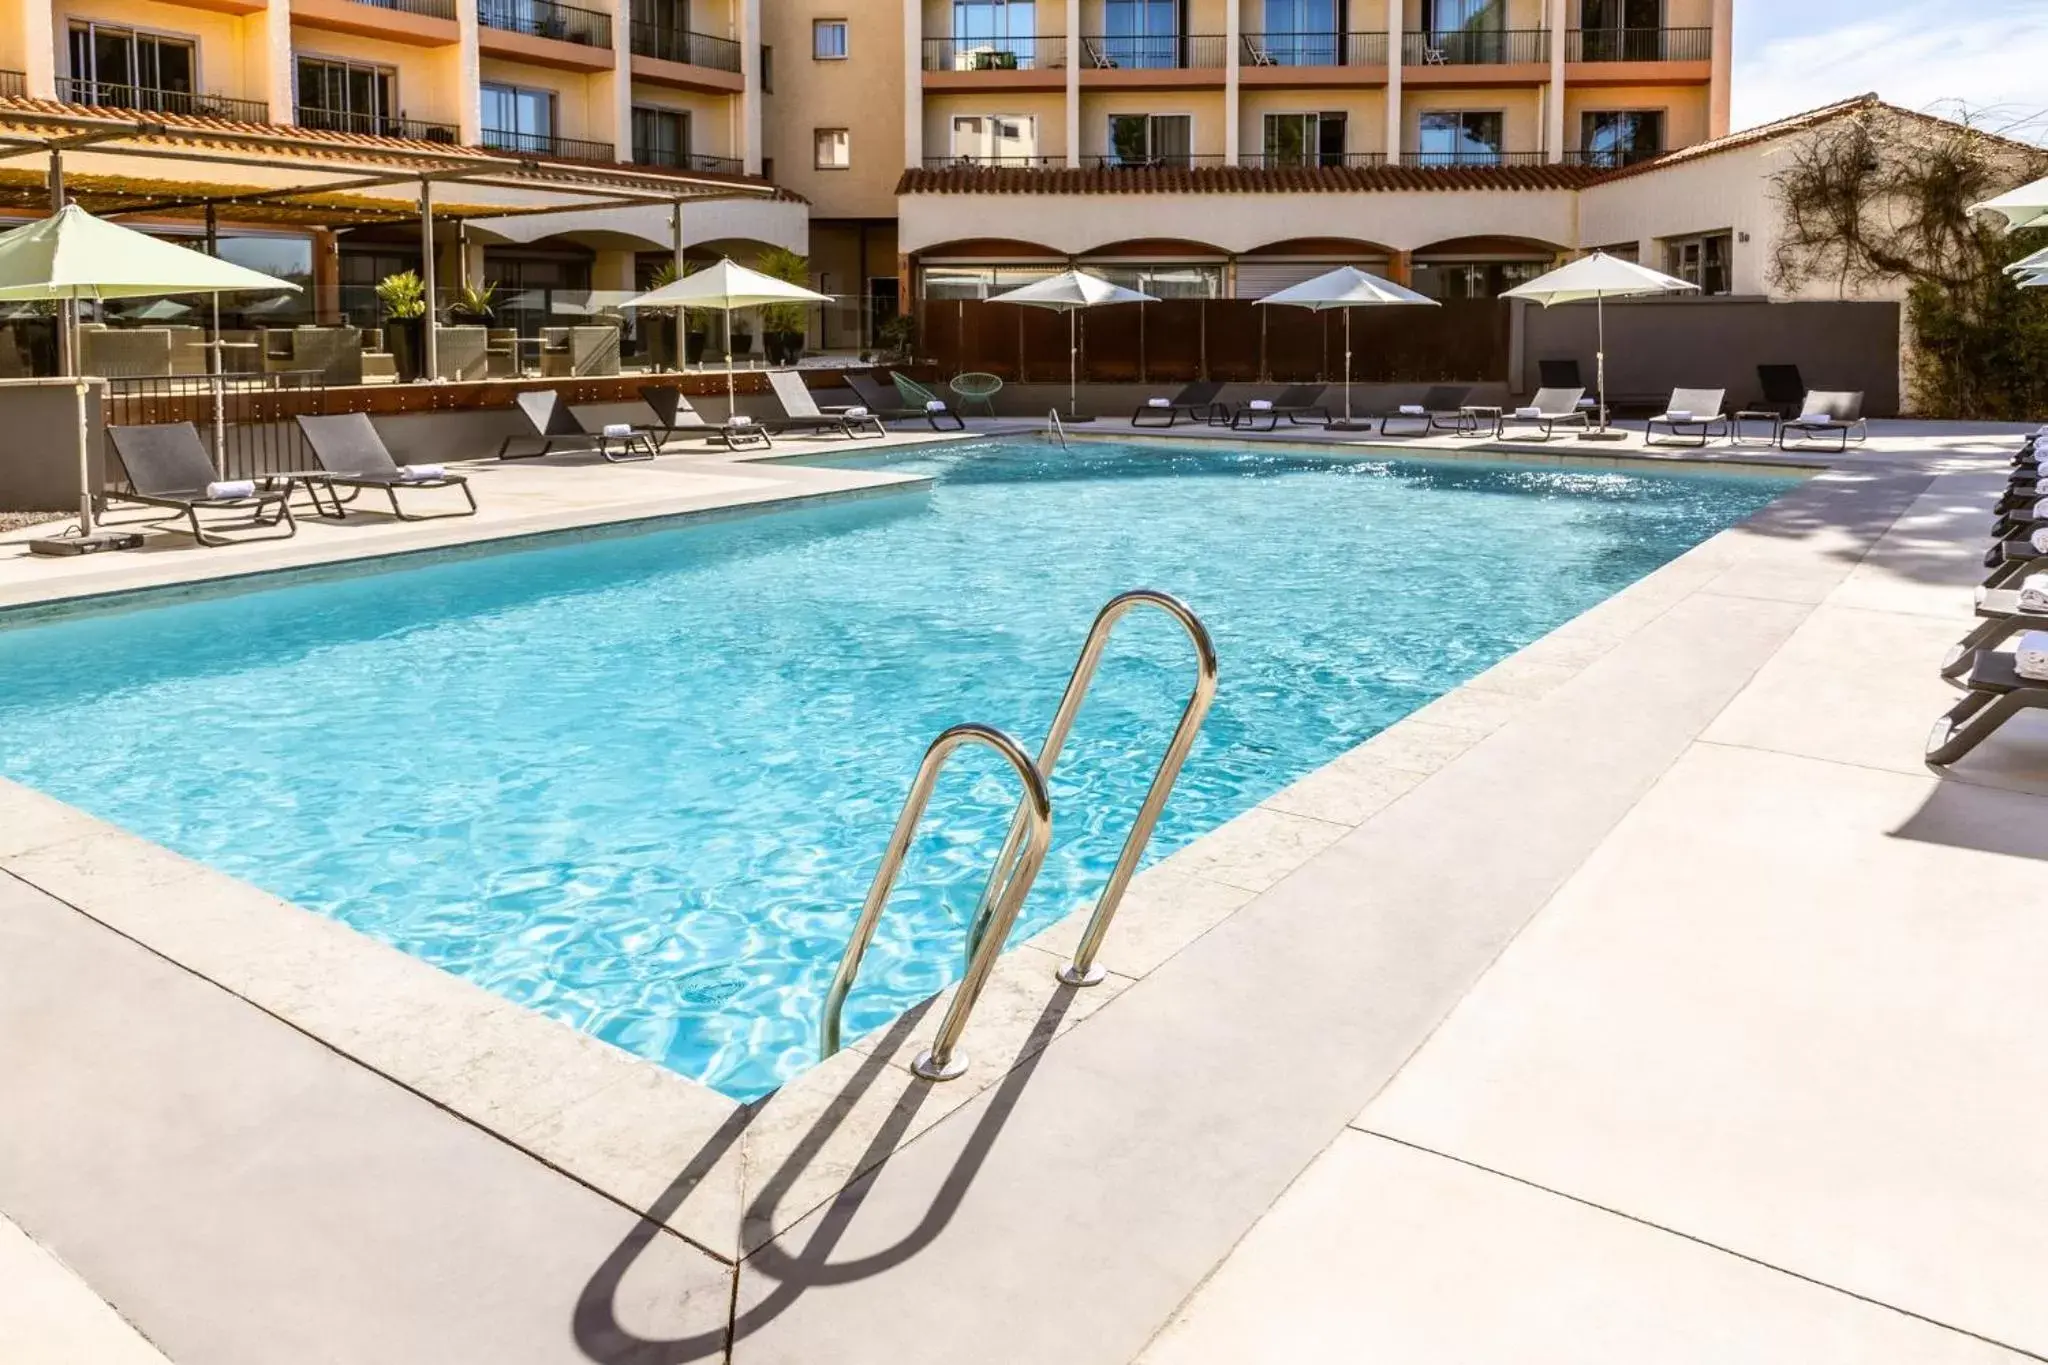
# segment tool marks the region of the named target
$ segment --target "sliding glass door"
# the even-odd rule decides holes
[[[1339,64],[1342,23],[1339,0],[1265,0],[1263,49],[1267,58],[1275,64],[1291,66],[1330,66]]]
[[[1429,47],[1444,53],[1449,64],[1499,63],[1504,59],[1505,29],[1505,0],[1426,0]]]
[[[1655,61],[1664,59],[1664,0],[1580,0],[1581,50],[1579,59],[1585,61]]]
[[[1181,0],[1104,0],[1105,35],[1100,56],[1116,68],[1171,69],[1182,65],[1183,24]]]

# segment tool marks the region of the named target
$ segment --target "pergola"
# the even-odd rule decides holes
[[[423,283],[430,300],[434,293],[434,223],[510,217],[653,205],[669,206],[672,246],[679,272],[683,261],[683,205],[697,199],[775,196],[775,188],[757,179],[539,159],[472,147],[142,112],[130,115],[34,100],[0,101],[0,209],[52,211],[70,201],[101,217],[191,218],[204,223],[208,252],[217,252],[217,213],[225,206],[242,221],[329,228],[417,222],[420,228]],[[425,372],[436,373],[436,324],[430,307],[423,330]],[[8,165],[41,157],[42,167]],[[145,165],[163,175],[137,175]]]

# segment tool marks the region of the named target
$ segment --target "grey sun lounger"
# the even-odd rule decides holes
[[[1859,443],[1867,439],[1867,424],[1862,415],[1864,396],[1861,392],[1812,391],[1806,395],[1799,415],[1781,425],[1779,448],[1789,450],[1794,439],[1802,443],[1802,448],[1811,448],[1829,436],[1839,437],[1836,452],[1845,452],[1852,441]]]
[[[1219,425],[1229,414],[1229,408],[1217,400],[1224,386],[1221,382],[1189,383],[1170,398],[1150,400],[1135,410],[1131,420],[1132,426],[1154,426],[1173,427],[1184,414],[1189,420]]]
[[[909,406],[903,402],[902,397],[893,387],[885,387],[870,375],[850,372],[845,377],[849,386],[876,417],[891,420],[925,420],[934,431],[949,429],[965,430],[964,419],[941,400],[933,399],[939,406]],[[951,424],[949,428],[942,425],[942,419]]]
[[[1962,758],[2017,714],[2026,710],[2048,707],[2048,684],[2021,676],[2014,654],[1985,650],[1974,653],[1962,681],[1966,691],[1962,699],[1936,722],[1926,744],[1925,762],[1943,767]]]
[[[1546,442],[1554,438],[1558,427],[1586,428],[1588,424],[1588,415],[1580,405],[1584,395],[1583,388],[1541,388],[1526,407],[1536,414],[1531,416],[1519,415],[1526,409],[1511,409],[1503,412],[1501,422],[1503,428],[1509,425],[1535,425],[1543,431],[1542,439]]]
[[[126,502],[168,510],[184,517],[195,540],[204,547],[236,544],[236,539],[208,533],[199,519],[199,511],[243,511],[249,514],[247,526],[266,528],[285,527],[282,536],[251,537],[255,539],[288,538],[297,532],[289,505],[293,484],[287,476],[270,476],[253,480],[257,491],[245,497],[213,497],[206,490],[221,479],[191,422],[109,427],[105,431],[126,473],[130,492],[108,495],[108,502]],[[176,517],[151,519],[154,525],[172,520]]]
[[[1249,400],[1238,405],[1230,417],[1231,429],[1258,430],[1258,420],[1266,418],[1266,431],[1276,430],[1279,419],[1284,416],[1293,425],[1328,425],[1330,420],[1328,408],[1319,402],[1328,385],[1305,384],[1287,387],[1279,395],[1264,406],[1255,406],[1260,400]]]
[[[320,468],[320,476],[301,479],[317,514],[339,520],[346,516],[345,505],[366,489],[383,489],[389,499],[392,515],[404,521],[476,514],[477,503],[465,476],[445,473],[429,478],[408,477],[404,469],[396,463],[366,413],[315,416],[300,415],[295,419]],[[467,503],[467,509],[422,515],[408,512],[399,499],[399,489],[459,489]],[[328,504],[321,503],[320,488],[326,488]],[[345,499],[337,489],[350,490]]]
[[[641,385],[637,393],[656,419],[649,432],[657,448],[663,445],[680,430],[711,429],[678,385]]]
[[[1467,420],[1460,411],[1471,391],[1470,386],[1438,386],[1427,389],[1419,403],[1411,406],[1421,408],[1422,412],[1398,411],[1381,415],[1380,435],[1394,437],[1427,436],[1439,430],[1455,434],[1467,431]],[[1397,431],[1392,429],[1394,423],[1421,423],[1420,429]]]
[[[1976,594],[1975,613],[1980,621],[1948,654],[1940,670],[1942,678],[1954,680],[1967,674],[1977,653],[1994,650],[2005,641],[2030,629],[2048,630],[2048,613],[2023,611],[2019,604],[2020,592],[2017,587],[2001,586],[1981,590]]]
[[[1716,437],[1728,437],[1733,430],[1725,415],[1726,390],[1675,389],[1664,412],[1648,419],[1645,424],[1645,444],[1685,444],[1704,448]],[[1667,433],[1666,439],[1658,439],[1659,429]]]
[[[888,432],[880,417],[870,411],[858,414],[852,409],[821,409],[796,369],[767,371],[772,392],[783,412],[783,417],[766,419],[761,425],[773,431],[806,430],[821,432],[836,432],[855,440],[864,434],[885,438]]]
[[[650,432],[644,426],[634,426],[628,435],[610,435],[587,428],[555,389],[523,391],[514,396],[514,406],[530,430],[505,436],[497,455],[500,460],[538,458],[561,448],[565,452],[595,452],[609,463],[654,459],[657,447]],[[509,450],[515,442],[539,439],[540,449],[513,454]]]

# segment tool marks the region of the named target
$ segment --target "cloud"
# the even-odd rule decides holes
[[[1874,90],[1891,104],[1953,114],[1959,101],[1994,129],[2017,123],[2016,134],[2048,142],[2048,98],[2039,75],[2048,69],[2048,6],[2035,3],[2003,12],[1920,2],[1908,14],[1860,20],[1821,31],[1772,38],[1737,59],[1733,83],[1734,127],[1746,127]]]

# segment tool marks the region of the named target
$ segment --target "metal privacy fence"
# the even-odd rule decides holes
[[[315,467],[294,417],[329,412],[324,376],[318,371],[220,375],[220,433],[216,447],[216,411],[211,378],[204,375],[156,376],[108,380],[103,419],[108,427],[183,422],[193,423],[209,450],[220,449],[220,475],[227,479],[242,479]],[[108,445],[109,471],[118,470],[118,459]]]
[[[1344,377],[1344,318],[1340,312],[1260,306],[1247,299],[1177,300],[1087,310],[1079,315],[1080,377],[1086,382],[1340,382]],[[1352,382],[1504,381],[1510,376],[1511,304],[1503,300],[1447,301],[1441,306],[1352,309]],[[942,373],[987,372],[1018,383],[1065,381],[1070,360],[1066,317],[1041,309],[985,301],[932,299],[919,302],[918,354],[936,361]]]

